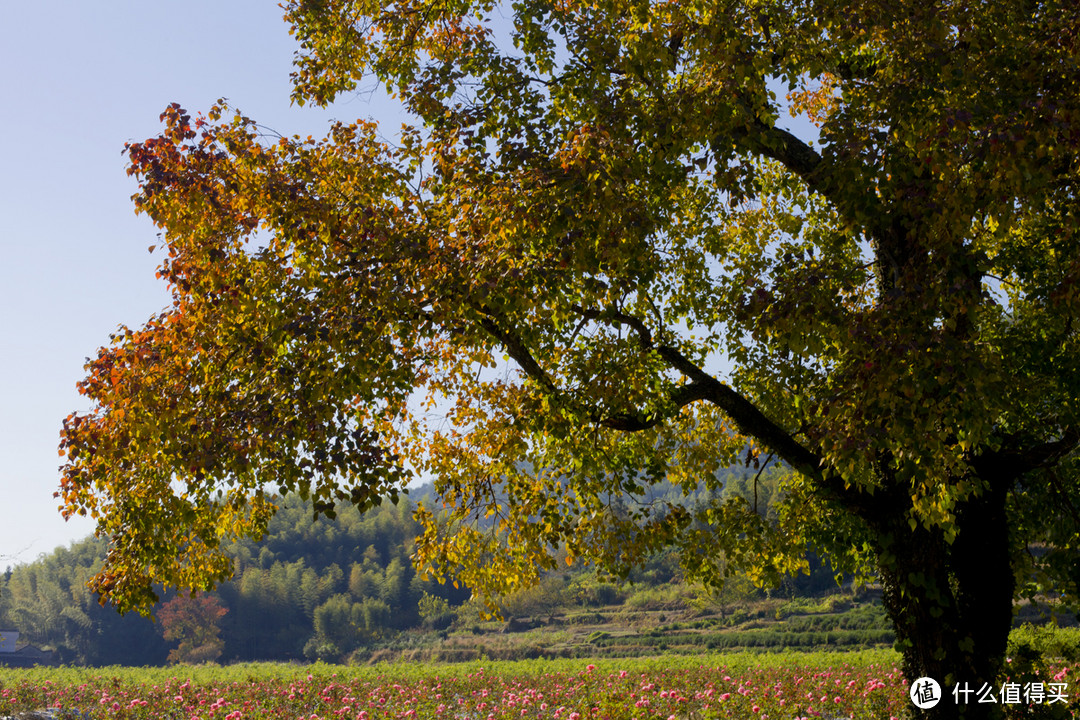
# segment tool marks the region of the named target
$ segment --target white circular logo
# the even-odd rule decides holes
[[[929,709],[935,707],[941,699],[941,689],[939,683],[934,679],[927,677],[920,677],[910,687],[909,695],[912,703],[921,709]]]

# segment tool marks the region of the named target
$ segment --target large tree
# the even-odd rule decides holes
[[[428,515],[417,559],[435,573],[455,568],[469,585],[499,593],[534,580],[561,548],[619,571],[661,546],[677,546],[689,573],[711,583],[739,564],[763,580],[798,567],[808,543],[850,568],[871,568],[882,581],[908,674],[978,686],[997,677],[1017,594],[1078,590],[1077,544],[1080,263],[1080,5],[1069,1],[735,0],[726,3],[519,0],[511,7],[490,2],[311,0],[286,7],[297,39],[295,101],[327,103],[372,76],[396,95],[417,120],[389,147],[371,124],[335,125],[324,140],[280,138],[220,106],[195,119],[171,106],[162,136],[128,147],[137,207],[161,227],[173,304],[138,330],[122,329],[91,363],[81,388],[97,406],[64,422],[64,512],[92,514],[113,544],[94,588],[124,608],[149,603],[154,583],[201,587],[228,574],[221,538],[261,531],[273,510],[273,493],[301,493],[329,513],[337,501],[370,504],[419,472],[434,478],[448,514]],[[788,467],[780,513],[767,520],[752,502],[663,503],[648,489],[660,479],[715,490],[715,470],[747,453]],[[800,137],[782,128],[789,110],[815,122],[817,138]],[[950,698],[934,711],[943,717],[958,713]]]

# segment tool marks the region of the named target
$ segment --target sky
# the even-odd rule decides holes
[[[93,533],[93,524],[85,518],[64,522],[57,509],[59,431],[67,414],[90,406],[75,390],[85,363],[121,324],[136,327],[168,304],[166,287],[153,276],[162,254],[149,255],[147,248],[156,242],[156,229],[146,217],[135,215],[130,198],[137,186],[125,173],[124,143],[141,141],[158,133],[160,112],[173,101],[193,113],[207,110],[221,96],[248,116],[283,134],[323,135],[333,119],[379,118],[392,136],[402,120],[395,104],[369,87],[327,109],[290,106],[290,67],[296,46],[275,0],[108,0],[99,4],[78,0],[5,3],[0,56],[0,474],[0,567],[30,560]]]

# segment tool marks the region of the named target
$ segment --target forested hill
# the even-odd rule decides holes
[[[407,629],[439,629],[476,611],[466,605],[470,591],[418,579],[409,560],[419,527],[413,519],[413,501],[404,498],[396,505],[386,502],[364,514],[350,507],[340,507],[336,519],[313,520],[309,504],[289,504],[277,512],[262,543],[242,541],[227,548],[235,563],[233,579],[196,601],[168,594],[156,610],[157,624],[134,614],[120,616],[110,607],[101,607],[84,586],[105,555],[106,541],[91,538],[7,571],[0,582],[0,628],[19,630],[22,640],[56,652],[60,661],[73,664],[161,664],[171,660],[346,660],[353,653],[385,642]],[[581,568],[545,582],[545,603],[552,608],[618,602],[619,594]],[[680,575],[675,556],[662,555],[637,570],[632,577],[638,590],[678,583]],[[776,498],[774,478],[766,471],[755,489],[746,474],[730,474],[725,491],[759,495],[763,512],[768,512]],[[813,576],[792,582],[789,593],[834,588],[829,570],[819,569]],[[656,491],[673,501],[694,502],[669,486]],[[412,498],[424,497],[425,489],[413,490]],[[509,613],[517,611],[512,598]]]
[[[446,600],[446,608],[467,600],[469,591],[416,579],[409,557],[418,528],[412,517],[412,504],[405,499],[396,506],[388,502],[362,515],[353,508],[342,508],[335,519],[314,522],[308,505],[286,506],[277,513],[263,542],[239,542],[228,548],[235,561],[234,577],[212,594],[226,610],[218,621],[220,645],[203,641],[200,659],[240,660],[255,659],[337,659],[366,642],[421,623],[418,606],[425,594]],[[105,555],[106,541],[90,538],[7,571],[0,583],[0,628],[20,630],[20,640],[57,651],[60,661],[77,664],[163,664],[178,642],[164,640],[162,622],[155,623],[134,614],[120,616],[110,607],[101,607],[84,586]],[[160,609],[175,597],[166,595],[154,614],[162,616]]]

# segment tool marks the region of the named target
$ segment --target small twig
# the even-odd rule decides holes
[[[767,468],[775,453],[770,452],[766,459],[757,472],[753,480],[754,499],[753,506],[755,514],[758,514],[758,481],[762,473]]]

